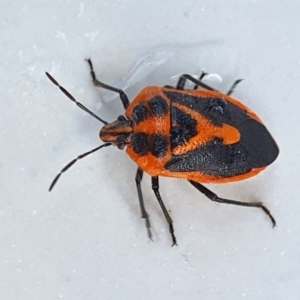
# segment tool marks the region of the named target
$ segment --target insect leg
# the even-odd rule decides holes
[[[177,88],[169,85],[165,85],[164,88],[174,89],[178,89]]]
[[[237,80],[233,83],[231,87],[227,93],[227,95],[231,95],[236,87],[243,79],[239,79]]]
[[[276,222],[270,211],[265,207],[262,203],[258,202],[247,203],[238,201],[220,198],[215,194],[201,184],[197,182],[190,180],[188,181],[197,189],[207,197],[211,200],[215,202],[222,203],[230,204],[248,207],[254,207],[261,208],[264,212],[270,219],[272,223],[273,227],[277,226],[276,225]]]
[[[141,187],[141,183],[143,176],[143,171],[140,167],[139,169],[138,167],[135,179],[136,183],[137,190],[138,194],[139,201],[141,212],[142,218],[144,218],[148,234],[148,237],[152,240],[151,226],[150,222],[149,217],[146,211],[143,198]]]
[[[87,59],[86,61],[87,61],[90,67],[90,72],[92,79],[94,85],[111,91],[119,93],[121,100],[125,110],[127,109],[130,103],[127,96],[126,95],[122,90],[108,85],[97,80],[93,67],[93,65],[91,59]]]
[[[200,75],[198,80],[201,82],[202,80],[207,74],[206,72],[202,71],[202,73]],[[195,84],[194,89],[195,90],[199,88],[199,85],[197,84]]]
[[[176,88],[178,90],[183,90],[186,83],[186,78],[185,78],[182,76],[181,75],[177,83]]]
[[[213,91],[217,91],[217,90],[205,84],[201,81],[197,79],[196,79],[190,75],[186,74],[183,74],[180,78],[177,85],[177,89],[181,89],[181,91],[184,87],[186,80],[189,80],[194,83],[197,87],[201,87],[207,90]],[[207,74],[203,73],[200,75],[201,80]],[[202,74],[203,74],[205,75],[202,76]]]
[[[176,239],[174,233],[173,222],[163,202],[159,192],[159,183],[158,176],[155,176],[151,178],[152,180],[152,188],[159,203],[166,219],[169,225],[169,230],[172,238],[172,242],[173,242],[172,246],[177,245]]]
[[[184,77],[184,75],[180,77],[177,84],[176,89],[181,90],[183,90],[186,83],[187,78]],[[201,81],[207,73],[203,72],[202,72],[199,77],[198,81],[201,82]],[[198,83],[196,85],[195,83],[194,90],[198,89],[199,86]],[[189,74],[188,76],[190,76]]]
[[[186,75],[182,75],[179,79],[177,84],[176,89],[181,90],[183,90],[186,83],[187,78],[183,77]],[[202,72],[199,77],[198,81],[201,82],[201,81],[207,74],[208,73]],[[199,88],[199,86],[198,82],[197,82],[194,87],[193,89],[195,90]],[[186,76],[191,76],[189,75],[188,75]],[[212,89],[211,87],[210,89]]]

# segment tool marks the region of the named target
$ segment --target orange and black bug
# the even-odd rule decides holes
[[[50,75],[46,72],[49,79],[71,100],[82,109],[104,124],[100,131],[100,139],[105,143],[100,146],[79,156],[64,167],[52,182],[49,191],[53,188],[60,176],[78,160],[104,147],[113,145],[121,149],[126,148],[126,152],[136,163],[138,167],[135,179],[140,207],[142,216],[145,220],[149,238],[151,238],[150,222],[145,207],[141,187],[141,182],[144,171],[152,177],[152,188],[168,223],[173,245],[176,244],[172,220],[162,200],[159,190],[159,176],[176,177],[186,179],[197,189],[212,201],[248,207],[256,207],[262,209],[270,219],[274,227],[276,223],[269,210],[260,202],[247,203],[238,201],[220,198],[200,183],[224,183],[242,180],[256,175],[274,161],[279,154],[279,150],[274,140],[258,116],[244,105],[230,96],[236,86],[241,80],[236,80],[226,95],[201,82],[206,73],[202,73],[198,80],[189,75],[182,75],[176,87],[166,86],[162,87],[150,86],[143,89],[131,103],[123,91],[103,83],[97,80],[93,68],[92,62],[88,58],[93,85],[118,93],[125,110],[125,114],[118,117],[116,121],[109,123],[98,117],[79,102]],[[194,89],[185,89],[186,79],[195,84]]]

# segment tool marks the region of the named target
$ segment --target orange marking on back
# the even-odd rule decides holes
[[[216,126],[207,119],[198,113],[190,109],[183,105],[177,103],[173,103],[173,106],[176,107],[192,117],[197,123],[196,127],[197,135],[189,139],[188,143],[184,144],[185,145],[180,145],[173,149],[173,153],[176,155],[179,155],[195,149],[200,146],[207,143],[214,138],[218,137],[222,139],[224,144],[230,144],[238,142],[240,138],[240,134],[238,130],[231,126],[226,124],[222,124],[222,126]]]
[[[134,152],[132,145],[129,144],[126,149],[127,154],[131,157],[132,160],[136,162],[138,166],[144,170],[152,176],[156,176],[156,174],[160,173],[166,163],[166,162],[170,160],[172,155],[171,151],[170,134],[171,127],[170,114],[168,113],[162,116],[148,116],[146,120],[141,121],[137,124],[133,124],[133,133],[142,132],[148,134],[146,135],[160,134],[164,135],[167,139],[168,145],[165,156],[160,158],[153,156],[150,151],[146,155],[141,155]],[[150,86],[143,89],[135,98],[125,112],[125,117],[130,118],[135,107],[137,105],[142,102],[147,107],[148,111],[151,111],[149,106],[147,102],[155,96],[160,96],[166,101],[168,108],[170,104],[170,101],[163,92],[161,87]]]

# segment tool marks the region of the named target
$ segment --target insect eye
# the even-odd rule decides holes
[[[125,143],[118,143],[117,145],[118,149],[123,150],[125,147]]]
[[[121,115],[119,116],[118,116],[117,120],[119,121],[123,121],[127,119],[122,115]]]

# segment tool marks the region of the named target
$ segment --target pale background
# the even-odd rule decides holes
[[[299,1],[195,1],[115,1],[3,1],[0,6],[0,59],[1,139],[0,181],[1,186],[0,221],[0,300],[101,299],[265,299],[300,299],[300,189],[299,178],[300,34]],[[152,191],[149,177],[145,176],[143,183],[144,196],[153,226],[154,242],[148,240],[139,209],[134,178],[136,167],[124,152],[112,147],[104,149],[79,162],[63,175],[52,193],[47,192],[50,182],[61,168],[76,156],[99,145],[98,134],[101,124],[71,103],[43,74],[47,70],[80,101],[106,120],[112,121],[124,111],[116,95],[93,88],[84,58],[92,57],[98,78],[124,89],[131,99],[143,86],[151,84],[176,84],[172,77],[184,73],[198,74],[202,69],[215,74],[207,83],[225,91],[236,78],[245,78],[234,94],[262,118],[280,146],[281,152],[276,162],[260,175],[244,182],[209,187],[223,197],[245,201],[262,200],[275,216],[279,225],[274,229],[265,215],[258,209],[235,207],[210,202],[188,183],[177,179],[161,178],[161,194],[172,216],[179,246],[172,248],[168,228]]]

